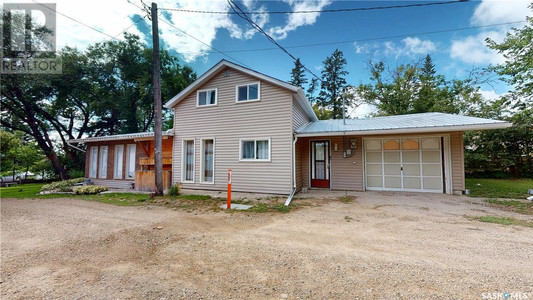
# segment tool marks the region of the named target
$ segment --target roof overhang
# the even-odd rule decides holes
[[[318,118],[315,113],[310,103],[307,99],[301,88],[298,88],[297,93],[293,96],[311,119],[311,121],[318,121]]]
[[[482,124],[468,125],[444,126],[423,127],[401,128],[397,128],[373,130],[342,131],[334,131],[310,133],[295,133],[295,136],[300,137],[307,137],[340,136],[348,135],[353,136],[378,135],[412,134],[418,134],[442,132],[460,131],[477,130],[504,129],[512,126],[512,123],[504,122],[497,123]]]
[[[150,140],[154,140],[154,132],[145,132],[141,133],[137,133],[125,134],[105,136],[94,137],[90,137],[81,139],[74,139],[67,141],[70,143],[79,143],[98,142],[109,141],[124,140],[145,141]],[[167,139],[174,135],[173,130],[172,129],[162,132],[162,138]]]

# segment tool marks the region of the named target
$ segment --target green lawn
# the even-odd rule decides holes
[[[528,189],[533,189],[533,179],[482,179],[466,178],[466,189],[470,189],[471,193],[470,196],[475,197],[500,198],[524,199],[528,196],[527,193]]]
[[[504,225],[513,225],[533,228],[533,222],[531,222],[523,220],[518,220],[514,218],[507,217],[491,216],[482,216],[478,217],[468,216],[464,216],[467,218],[471,220],[476,220],[482,222],[499,224]]]
[[[69,197],[74,196],[69,194],[65,194],[57,195],[59,194],[42,195],[38,195],[42,186],[45,184],[41,183],[36,183],[34,184],[20,184],[16,186],[6,187],[0,188],[0,198],[46,198]]]

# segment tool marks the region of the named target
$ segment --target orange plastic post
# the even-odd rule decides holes
[[[231,191],[232,175],[232,171],[230,168],[228,171],[228,184],[227,201],[227,210],[230,210],[231,208]]]

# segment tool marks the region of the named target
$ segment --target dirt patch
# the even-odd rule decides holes
[[[532,294],[533,266],[527,263],[533,255],[533,230],[466,220],[464,214],[474,215],[477,205],[469,203],[464,198],[443,195],[429,199],[421,195],[401,194],[359,193],[356,202],[344,203],[336,199],[320,201],[320,206],[307,207],[288,213],[238,213],[176,210],[157,207],[121,207],[72,199],[28,200],[2,200],[2,285],[2,296],[8,299],[43,298],[82,298],[92,299],[125,298],[214,298],[218,299],[325,298],[481,298],[482,293],[512,291]],[[488,213],[500,213],[488,205]],[[301,204],[313,201],[296,199]]]

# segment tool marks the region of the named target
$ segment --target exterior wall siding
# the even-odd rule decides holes
[[[450,143],[451,157],[452,165],[451,163],[452,179],[452,189],[454,193],[462,193],[465,188],[465,181],[464,158],[463,132],[450,132]]]
[[[293,99],[292,103],[293,103],[292,113],[292,117],[293,131],[297,130],[297,129],[311,121],[309,117],[305,112],[297,100]]]
[[[217,88],[217,106],[196,107],[197,95],[196,90],[176,105],[174,109],[174,120],[173,183],[181,182],[182,170],[182,139],[195,139],[195,178],[194,183],[182,183],[183,188],[215,190],[225,190],[227,186],[227,175],[228,169],[232,169],[232,190],[237,191],[268,193],[289,194],[292,188],[291,156],[292,150],[292,95],[290,91],[284,89],[263,81],[260,82],[260,101],[236,103],[236,85],[258,82],[258,79],[233,69],[228,68],[222,70],[197,90]],[[271,138],[271,162],[247,162],[239,161],[240,138]],[[215,139],[214,164],[214,184],[200,183],[201,139],[211,139]],[[225,70],[229,70],[229,76],[225,76]]]
[[[342,136],[315,137],[301,138],[298,141],[301,153],[301,166],[296,170],[301,173],[302,183],[302,187],[310,187],[310,182],[309,176],[310,172],[310,142],[316,140],[329,140],[331,152],[331,164],[330,168],[331,180],[331,189],[360,191],[364,190],[364,175],[363,138],[381,138],[386,137],[383,135],[370,136],[347,137],[348,140],[352,138],[357,138],[357,146],[355,154],[350,158],[343,158],[343,140]],[[402,135],[385,135],[389,137],[394,136],[437,136],[450,135],[451,172],[452,186],[453,191],[457,193],[464,190],[465,186],[463,137],[462,132],[443,132],[445,133]],[[338,150],[333,150],[337,142]]]

